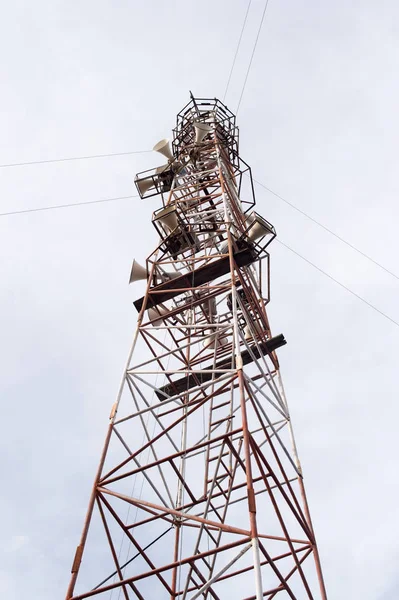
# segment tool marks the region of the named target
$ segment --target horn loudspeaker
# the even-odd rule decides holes
[[[214,317],[217,313],[216,298],[212,298],[202,303],[202,307],[205,313],[208,317]]]
[[[153,148],[153,150],[160,153],[164,156],[169,160],[173,160],[174,158],[169,144],[169,140],[167,139],[161,139]]]
[[[157,308],[153,307],[147,310],[147,312],[149,320],[151,321],[153,326],[157,325],[163,321],[163,317],[169,312],[168,309],[164,308]]]
[[[142,195],[143,196],[147,191],[153,187],[154,187],[154,183],[152,179],[143,179],[136,182],[138,188],[141,196]]]
[[[193,124],[196,132],[195,143],[197,144],[201,143],[207,134],[212,130],[211,126],[205,123],[199,122]]]
[[[129,284],[139,280],[146,280],[147,278],[147,269],[141,265],[135,260],[133,260],[129,281]]]
[[[251,213],[248,219],[250,226],[247,232],[247,235],[250,240],[253,241],[271,233],[269,228],[267,224],[260,216],[255,213]]]
[[[176,214],[175,208],[170,206],[158,212],[153,220],[161,222],[162,225],[170,231],[173,231],[178,226],[178,222]]]

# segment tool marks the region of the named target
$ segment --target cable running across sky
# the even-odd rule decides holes
[[[251,6],[252,0],[249,0],[249,3],[246,12],[244,20],[239,39],[236,49],[232,65],[228,79],[226,87],[223,98],[223,102],[225,101],[226,97],[229,87],[236,62],[236,61],[241,44],[242,39],[246,24],[249,11]]]
[[[263,23],[267,8],[268,8],[269,0],[266,0],[265,6],[263,12],[260,23],[255,42],[253,49],[248,67],[244,81],[236,111],[237,115],[240,107],[246,86],[248,78],[251,68],[253,60],[257,46]]]
[[[0,217],[38,212],[89,205],[112,202],[121,200],[137,198],[137,195],[129,195],[90,201],[45,207],[6,212],[8,213],[0,213]],[[396,325],[399,325],[396,321],[370,303],[362,297],[318,267],[293,249],[279,240],[278,241],[288,249],[310,265],[321,272],[347,291]],[[287,201],[288,204],[328,231],[333,235],[368,259],[375,264],[380,267],[385,271],[397,278],[397,276],[365,254],[316,221]],[[284,199],[259,182],[255,181],[260,185],[281,199]]]
[[[276,241],[307,263],[314,268],[327,277],[342,288],[351,294],[371,308],[390,321],[395,325],[399,327],[399,322],[396,321],[388,315],[366,300],[361,296],[346,286],[319,267],[309,260],[292,248],[277,238]]]
[[[142,150],[140,151],[134,151],[114,153],[103,154],[95,155],[81,156],[69,157],[57,159],[39,160],[27,162],[12,163],[4,164],[0,164],[0,168],[5,168],[25,166],[34,165],[54,163],[83,160],[103,158],[122,156],[137,154],[141,154],[151,152],[151,150]]]
[[[343,243],[377,266],[396,279],[399,280],[399,278],[396,274],[389,270],[381,264],[346,240],[318,221],[289,201],[260,182],[254,179],[254,182],[266,190],[298,212],[323,229]]]
[[[128,195],[126,196],[122,196],[110,198],[74,203],[44,207],[35,208],[29,209],[25,209],[17,211],[13,211],[4,213],[0,213],[0,217],[22,214],[54,210],[73,207],[87,205],[97,204],[117,201],[121,200],[130,199],[138,197],[137,195]]]

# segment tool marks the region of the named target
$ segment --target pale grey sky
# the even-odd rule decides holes
[[[116,393],[137,316],[132,304],[136,293],[126,285],[133,256],[142,261],[157,241],[149,218],[158,201],[133,200],[0,218],[1,391],[3,431],[0,441],[2,467],[0,593],[8,600],[30,597],[46,600],[63,597],[112,403]],[[398,2],[271,0],[238,117],[242,157],[252,166],[255,177],[399,274],[397,145],[399,137],[399,7]],[[2,71],[0,101],[0,164],[81,155],[149,149],[161,138],[167,137],[190,94],[222,97],[247,5],[247,1],[91,1],[25,1],[4,4],[0,26]],[[275,242],[272,247],[272,300],[269,312],[274,333],[283,332],[289,343],[279,354],[330,599],[396,600],[399,592],[398,569],[397,379],[398,329]],[[133,176],[159,161],[153,154],[96,160],[0,169],[1,212],[134,194]],[[257,210],[275,225],[279,238],[397,320],[399,282],[344,246],[261,188],[257,190]],[[235,111],[264,3],[254,0],[226,104]]]

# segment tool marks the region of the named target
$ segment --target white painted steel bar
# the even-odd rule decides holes
[[[259,543],[258,538],[254,537],[251,542],[253,550],[254,570],[255,580],[256,600],[263,600],[263,590],[261,568],[261,563],[259,549]]]
[[[189,600],[196,600],[201,595],[220,577],[248,551],[252,547],[252,542],[246,546],[231,560],[217,573],[205,584],[193,595],[191,596]]]

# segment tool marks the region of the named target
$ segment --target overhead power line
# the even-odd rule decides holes
[[[249,1],[245,16],[240,35],[238,42],[233,60],[232,66],[230,72],[227,83],[223,98],[223,102],[224,102],[228,91],[232,75],[241,43],[246,24],[249,11],[251,6],[252,0],[249,0]]]
[[[255,183],[282,201],[333,236],[347,246],[377,266],[399,281],[399,276],[398,276],[383,265],[336,233],[285,198],[258,180],[254,179]],[[72,161],[119,156],[130,155],[142,153],[151,152],[151,150],[146,150],[142,151],[136,151],[117,153],[112,153],[97,155],[69,157],[58,159],[54,159],[43,161],[35,161],[24,163],[13,163],[0,165],[0,168],[58,162],[68,161]],[[126,196],[83,202],[28,209],[0,213],[0,217],[59,209],[90,204],[94,204],[138,197],[137,195],[134,196]]]
[[[399,322],[396,321],[388,315],[366,300],[361,296],[339,281],[322,269],[309,260],[292,248],[280,240],[281,239],[276,238],[276,241],[307,263],[314,268],[327,277],[332,281],[351,294],[359,300],[374,310],[395,325],[399,327]]]
[[[254,179],[254,182],[284,202],[292,208],[326,231],[340,241],[362,256],[367,259],[390,275],[399,280],[398,276],[361,250],[334,232],[326,226],[312,217],[304,211],[299,208],[295,205],[257,180]]]
[[[351,289],[340,282],[292,248],[276,237],[276,241],[278,242],[304,261],[317,270],[368,306],[390,321],[398,327],[399,323],[380,310]],[[34,212],[45,211],[79,206],[96,204],[116,201],[140,197],[137,195],[131,195],[129,196],[122,196],[85,202],[75,203],[30,209],[5,213],[0,213],[0,216],[13,215]]]
[[[365,253],[299,208],[291,202],[281,196],[259,181],[254,179],[255,183],[262,187],[267,191],[316,224],[324,230],[389,274],[399,280],[397,275]],[[19,210],[0,213],[0,217],[62,209],[80,206],[112,202],[127,199],[137,198],[139,195],[128,195],[89,201],[85,201],[81,202]],[[23,163],[0,164],[0,168],[60,162],[82,160],[120,156],[151,152],[150,150],[116,153],[112,153],[97,155],[71,157],[41,161],[34,161]],[[351,294],[397,326],[399,326],[399,323],[370,303],[361,296],[337,280],[277,238],[277,241],[293,253],[313,267]],[[268,1],[265,8],[267,8]]]
[[[96,155],[80,156],[61,158],[57,159],[39,160],[27,162],[12,163],[4,164],[0,164],[0,168],[4,168],[25,166],[43,164],[54,163],[83,160],[103,158],[122,156],[152,152],[152,150],[142,150],[140,151],[135,151],[115,153],[100,154]]]
[[[60,205],[56,205],[52,206],[27,209],[16,211],[0,213],[0,217],[7,216],[22,214],[44,211],[54,210],[79,206],[94,204],[104,203],[122,200],[126,199],[130,199],[140,197],[137,195],[127,195],[129,196],[124,196],[102,199],[91,201],[85,201],[76,203],[72,203]]]
[[[237,107],[236,112],[237,116],[241,103],[242,99],[245,89],[255,53],[257,46],[264,19],[269,2],[269,0],[266,0],[265,5],[261,19],[256,38],[255,42],[248,67],[245,78],[241,93]]]
[[[129,195],[84,202],[74,203],[29,209],[4,213],[0,213],[0,217],[4,216],[21,214],[34,212],[45,211],[67,208],[86,205],[90,205],[117,201],[127,199],[137,198],[139,195]],[[399,326],[399,323],[370,303],[361,296],[340,282],[289,246],[277,238],[276,239],[278,242],[300,258],[323,274],[335,283],[367,305],[374,310],[397,326]]]

